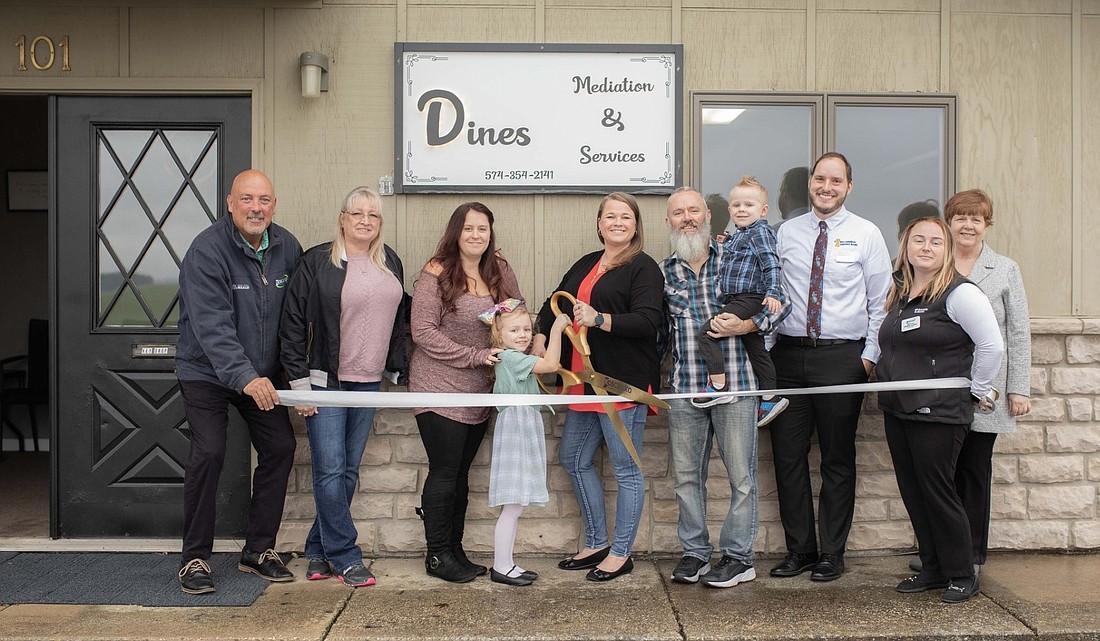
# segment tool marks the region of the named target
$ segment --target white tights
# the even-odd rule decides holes
[[[506,504],[501,507],[501,512],[495,528],[494,544],[494,569],[499,573],[514,578],[519,576],[525,570],[514,563],[513,554],[514,544],[518,528],[518,520],[525,507],[518,504]]]

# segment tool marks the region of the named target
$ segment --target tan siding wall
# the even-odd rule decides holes
[[[824,11],[819,9],[817,16],[816,90],[839,92],[864,91],[899,92],[936,92],[939,86],[940,18],[939,12],[907,13],[884,13],[860,11]]]
[[[803,11],[775,11],[688,10],[683,11],[683,38],[685,51],[684,84],[694,90],[751,90],[806,91],[806,20]]]
[[[1071,127],[1070,18],[1063,16],[999,15],[966,14],[953,17],[951,40],[951,89],[959,94],[958,188],[980,187],[988,191],[995,203],[995,224],[988,236],[992,246],[1020,263],[1028,290],[1030,308],[1035,315],[1070,315],[1070,273],[1071,177]],[[1017,55],[1005,55],[1006,43],[1013,43]]]
[[[281,10],[275,12],[274,128],[272,141],[275,163],[272,174],[278,192],[280,221],[295,231],[305,247],[333,239],[335,220],[344,195],[358,184],[378,188],[378,176],[393,173],[393,34],[396,28],[396,13],[394,7],[342,7],[317,10]],[[319,51],[330,57],[330,92],[313,101],[301,98],[298,56],[305,51]],[[392,198],[383,204],[386,218],[384,225],[387,242],[394,243],[402,220],[397,216]],[[401,247],[403,257],[409,253]]]
[[[1081,65],[1085,71],[1081,89],[1082,119],[1081,146],[1083,150],[1081,173],[1083,177],[1081,200],[1083,267],[1080,274],[1082,284],[1079,314],[1091,316],[1100,315],[1100,258],[1097,249],[1100,245],[1100,180],[1096,180],[1100,173],[1100,116],[1100,16],[1083,17],[1081,32]],[[1100,11],[1100,3],[1095,3],[1094,9]]]
[[[236,78],[263,77],[263,9],[169,8],[135,8],[129,10],[130,72],[131,77],[229,77]]]
[[[642,8],[610,7],[603,8],[573,7],[548,7],[546,13],[546,42],[585,43],[668,43],[671,37],[671,11],[665,8]]]

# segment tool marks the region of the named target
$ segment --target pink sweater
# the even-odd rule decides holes
[[[410,363],[408,388],[410,392],[488,393],[493,389],[488,377],[491,368],[484,363],[490,352],[490,328],[476,317],[495,303],[491,296],[477,296],[467,293],[456,298],[454,311],[444,313],[436,275],[423,269],[414,285],[411,314],[411,332],[415,346]],[[455,408],[414,409],[414,415],[430,411],[455,421],[472,425],[486,420],[490,412],[490,407]],[[502,288],[506,295],[520,296],[518,281],[510,266],[504,266]]]

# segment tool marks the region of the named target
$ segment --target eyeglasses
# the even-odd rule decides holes
[[[369,217],[372,221],[379,221],[383,218],[380,213],[376,211],[371,211],[367,212],[357,211],[351,212],[347,211],[343,211],[340,213],[347,215],[355,221],[362,221],[365,217]]]

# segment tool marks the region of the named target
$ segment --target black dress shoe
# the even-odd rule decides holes
[[[590,570],[586,575],[586,579],[590,581],[603,582],[612,580],[620,576],[630,573],[633,569],[633,564],[631,556],[627,558],[623,565],[617,570],[609,572],[602,570],[597,567]]]
[[[572,557],[561,561],[558,564],[559,569],[568,570],[584,570],[594,568],[606,558],[610,551],[610,546],[580,559]]]
[[[239,570],[256,574],[267,580],[275,582],[288,582],[294,580],[294,574],[288,570],[278,554],[272,548],[261,553],[243,549],[238,566]]]
[[[540,576],[539,575],[536,571],[528,570],[524,569],[522,573],[523,575],[528,576],[532,578],[532,580],[536,579]]]
[[[513,586],[526,586],[532,584],[535,579],[525,573],[521,573],[520,575],[515,577],[509,576],[511,570],[506,575],[496,571],[494,567],[490,572],[491,581]],[[515,571],[515,566],[511,569]]]
[[[800,553],[790,552],[782,562],[775,566],[770,571],[770,575],[774,577],[791,577],[800,575],[802,573],[815,567],[819,559],[817,553]]]
[[[181,589],[184,593],[197,595],[214,592],[215,588],[211,576],[211,572],[209,566],[204,559],[192,559],[180,569],[178,576],[181,585]]]
[[[823,553],[811,574],[811,580],[823,582],[832,581],[840,578],[844,571],[844,564],[842,555]]]

